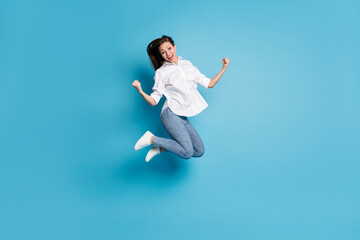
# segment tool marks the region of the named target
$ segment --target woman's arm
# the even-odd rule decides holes
[[[230,60],[226,58],[224,58],[223,61],[223,67],[219,73],[213,78],[211,80],[208,86],[208,88],[213,88],[220,79],[223,74],[226,70],[228,66],[228,65],[230,62]]]
[[[145,100],[152,106],[153,106],[157,105],[156,101],[150,96],[144,92],[143,91],[141,87],[141,83],[137,80],[135,80],[132,84],[133,88],[134,86],[135,88],[144,99]]]

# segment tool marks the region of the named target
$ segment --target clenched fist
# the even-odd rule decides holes
[[[227,58],[223,58],[222,60],[223,68],[225,68],[225,70],[228,66],[230,62],[231,61]]]
[[[137,92],[138,91],[142,90],[141,85],[141,83],[137,80],[135,80],[132,84],[132,86],[136,88]]]

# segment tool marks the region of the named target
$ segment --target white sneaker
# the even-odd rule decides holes
[[[153,146],[149,151],[146,156],[145,161],[148,162],[155,156],[159,154],[160,154],[160,147],[156,146]]]
[[[147,131],[137,142],[135,145],[134,150],[136,151],[142,148],[150,145],[150,140],[152,136],[155,136],[149,131]]]

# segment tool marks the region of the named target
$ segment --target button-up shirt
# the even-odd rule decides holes
[[[207,89],[210,82],[210,78],[208,78],[204,75],[188,60],[183,59],[181,56],[178,56],[178,64],[165,61],[163,65],[155,71],[155,75],[154,77],[155,83],[152,89],[153,91],[150,96],[158,103],[164,94],[167,99],[163,106],[162,111],[168,106],[176,115],[190,117],[195,116],[205,109],[208,105],[197,90],[197,84],[200,84]]]

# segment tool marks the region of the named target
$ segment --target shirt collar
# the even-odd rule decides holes
[[[170,63],[166,61],[164,61],[163,65],[167,66],[170,65],[177,65],[174,63]],[[178,56],[178,64],[180,63],[179,59],[180,60],[184,59],[180,56]]]

